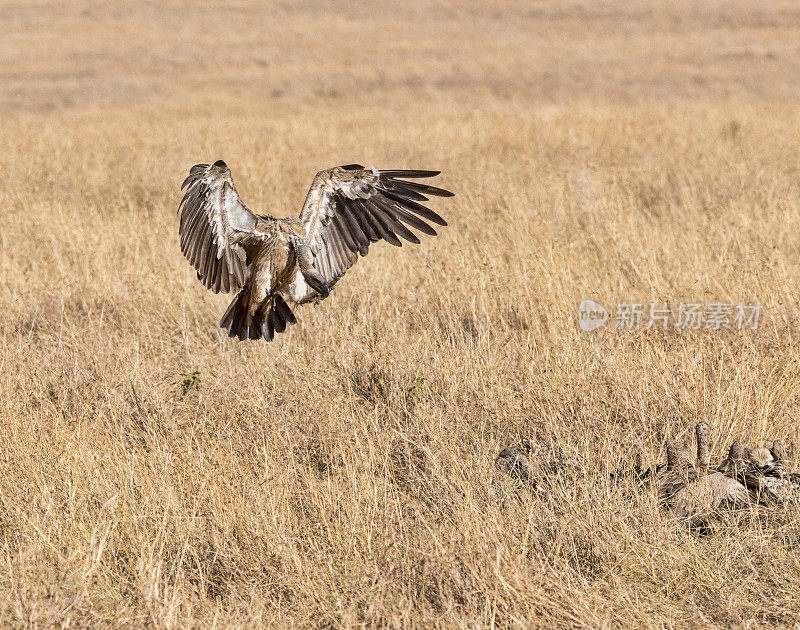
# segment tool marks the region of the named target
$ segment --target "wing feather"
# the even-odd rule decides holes
[[[209,228],[208,224],[204,222],[198,228],[189,247],[189,249],[186,254],[190,261],[193,260],[198,260],[194,267],[198,269],[200,265],[199,254],[203,244],[207,240]]]
[[[351,235],[358,246],[358,252],[362,248],[368,246],[370,242],[369,239],[362,229],[357,220],[354,216],[352,210],[348,207],[344,207],[342,210],[341,215],[343,219],[347,224]]]
[[[391,218],[379,204],[369,200],[364,203],[371,210],[372,217],[376,219],[383,229],[383,238],[393,245],[400,247],[402,244],[395,234],[396,228],[395,222]]]
[[[375,215],[375,211],[374,206],[366,201],[359,201],[358,207],[362,208],[363,215],[366,221],[367,221],[378,238],[375,240],[385,240],[393,245],[396,245],[397,240],[393,238],[391,234],[386,231],[382,224]]]
[[[420,203],[428,201],[428,196],[450,197],[454,194],[441,188],[405,180],[437,176],[439,171],[417,170],[386,170],[366,169],[356,163],[319,172],[315,177],[300,215],[315,269],[331,287],[360,257],[367,255],[370,243],[382,240],[396,246],[402,246],[401,238],[412,243],[420,243],[418,236],[410,228],[435,237],[436,232],[429,224],[447,225],[441,216]]]
[[[346,211],[333,215],[332,221],[336,230],[341,237],[343,243],[351,253],[359,251],[359,247],[356,243],[350,231],[349,225],[345,221],[343,216]]]
[[[369,213],[364,206],[362,209],[362,204],[354,204],[352,212],[353,215],[356,219],[370,242],[378,242],[381,238],[379,234],[373,227],[371,221],[368,220]]]
[[[397,180],[390,178],[389,180],[392,189],[399,188],[417,192],[424,195],[427,195],[443,197],[451,197],[455,196],[452,192],[426,184],[401,180]]]
[[[447,226],[446,221],[436,213],[428,208],[410,199],[405,199],[399,195],[393,190],[391,191],[387,190],[385,194],[390,199],[397,201],[403,208],[413,212],[441,226]]]
[[[401,206],[395,206],[394,210],[400,220],[428,235],[433,236],[437,235],[436,230],[413,214],[404,210]]]
[[[331,276],[334,278],[338,277],[337,272],[341,263],[339,259],[339,255],[335,232],[332,231],[326,235],[324,240],[326,245],[329,264],[331,271]]]
[[[347,256],[341,233],[332,229],[329,240],[333,246],[332,250],[335,266],[334,277],[340,277],[348,267],[347,266]]]
[[[244,245],[265,238],[257,229],[259,218],[244,205],[237,194],[230,171],[224,162],[218,161],[213,164],[200,164],[193,166],[182,186],[186,191],[179,205],[180,221],[179,233],[182,252],[198,273],[199,278],[207,288],[216,293],[221,291],[228,292],[239,290],[244,284],[247,258]]]

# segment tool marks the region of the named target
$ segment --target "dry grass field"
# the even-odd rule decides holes
[[[800,7],[795,1],[651,1],[328,3],[320,2],[11,2],[0,0],[0,623],[6,627],[424,628],[633,627],[790,627],[800,625],[800,514],[797,508],[745,510],[723,516],[706,536],[687,531],[658,507],[654,494],[611,484],[607,474],[627,461],[632,444],[660,462],[668,436],[688,437],[699,418],[712,423],[716,456],[733,438],[800,440]],[[284,216],[298,212],[315,171],[351,161],[385,167],[442,169],[438,183],[458,194],[433,206],[450,221],[438,238],[398,249],[380,244],[345,276],[328,301],[298,310],[299,324],[270,344],[231,342],[217,323],[230,298],[206,292],[179,251],[176,214],[180,184],[192,163],[226,159],[244,200],[257,211]],[[618,302],[758,302],[763,306],[758,330],[578,330],[575,307],[585,297],[614,309]],[[577,469],[539,494],[520,487],[493,467],[498,450],[525,437],[559,441],[577,462]]]

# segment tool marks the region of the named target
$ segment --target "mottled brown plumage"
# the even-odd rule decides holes
[[[782,489],[786,485],[783,481],[784,475],[782,463],[776,460],[771,449],[766,446],[750,449],[747,453],[745,464],[739,476],[745,485],[755,494],[756,498],[764,500],[777,500],[781,498]]]
[[[775,465],[778,470],[778,476],[783,477],[785,476],[785,463],[787,460],[787,452],[783,443],[775,439],[768,447],[772,454]]]
[[[714,472],[709,474],[700,476],[693,482],[688,484],[682,488],[674,495],[672,511],[678,518],[685,520],[688,525],[695,527],[701,525],[712,512],[721,508],[747,504],[749,497],[748,489],[738,481],[727,476],[720,472]]]
[[[685,444],[671,439],[667,444],[668,466],[661,476],[659,488],[659,497],[661,501],[670,504],[673,514],[690,526],[695,527],[701,526],[714,511],[723,507],[739,505],[747,502],[749,496],[747,488],[737,480],[719,472],[707,473],[710,462],[710,450],[708,444],[709,424],[701,420],[695,427],[697,454],[697,467],[692,467],[689,461],[689,451]],[[733,460],[743,459],[743,454],[738,447],[733,450]]]
[[[752,502],[785,503],[800,497],[800,474],[787,470],[788,462],[786,450],[781,442],[775,441],[749,450],[738,440],[731,444],[726,457],[713,472],[707,472],[710,461],[710,451],[708,447],[709,427],[706,422],[699,422],[695,428],[697,443],[697,467],[691,466],[689,451],[685,443],[672,439],[666,443],[667,455],[667,466],[656,474],[659,501],[670,509],[673,514],[690,527],[703,527],[713,513],[723,508],[740,506]],[[652,469],[648,469],[644,474],[652,474]]]
[[[681,489],[697,478],[697,471],[690,466],[690,456],[689,451],[685,444],[677,440],[670,440],[666,442],[667,458],[667,467],[658,474],[658,494],[660,502],[670,502]]]
[[[771,449],[765,446],[752,449],[749,451],[747,461],[749,469],[753,471],[761,474],[780,477],[782,474],[782,466],[780,462],[776,460]]]
[[[502,449],[496,458],[495,464],[498,469],[504,471],[512,477],[524,483],[528,483],[531,478],[531,471],[529,463],[523,451],[517,447],[512,446]]]
[[[326,298],[339,279],[361,256],[365,256],[371,243],[383,240],[400,247],[400,238],[413,243],[421,242],[407,226],[429,235],[437,235],[431,224],[448,225],[439,215],[420,203],[428,201],[428,196],[451,197],[450,191],[404,179],[434,177],[439,171],[366,169],[359,165],[349,165],[322,171],[315,176],[299,217],[282,219],[252,213],[238,197],[230,171],[223,161],[195,165],[182,185],[187,189],[179,207],[181,250],[196,270],[199,280],[214,293],[239,291],[223,316],[221,323],[231,337],[269,340],[296,321],[289,304],[301,304]]]
[[[495,462],[497,468],[504,471],[513,477],[528,484],[535,490],[542,490],[550,480],[567,476],[577,467],[576,462],[567,455],[562,447],[557,443],[541,442],[523,438],[521,447],[511,446],[501,450]]]
[[[718,471],[732,478],[737,478],[745,468],[746,450],[743,444],[738,439],[730,445],[727,457],[718,467]]]
[[[710,451],[708,443],[708,436],[709,426],[707,422],[702,421],[697,423],[695,429],[697,453],[697,463],[699,468],[704,471],[708,470],[710,463]]]
[[[743,484],[751,493],[754,500],[771,502],[775,501],[782,502],[796,496],[800,484],[794,473],[788,473],[785,468],[786,453],[782,444],[776,441],[754,449],[747,449],[737,440],[731,445],[728,457],[719,465],[719,471]]]

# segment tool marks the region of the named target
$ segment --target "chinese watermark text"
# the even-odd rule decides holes
[[[588,332],[605,325],[607,321],[613,320],[615,328],[619,330],[647,330],[655,328],[664,330],[671,328],[693,330],[758,329],[762,307],[759,303],[691,302],[682,302],[672,306],[666,302],[619,302],[616,306],[616,311],[613,318],[604,307],[593,300],[585,299],[578,306],[578,324],[581,329]]]

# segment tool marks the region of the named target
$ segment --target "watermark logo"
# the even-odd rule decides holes
[[[614,322],[616,330],[631,330],[659,328],[665,330],[669,328],[695,330],[758,329],[762,306],[758,303],[749,304],[744,302],[734,303],[715,302],[705,303],[693,302],[687,303],[681,302],[673,309],[667,302],[619,302],[614,317]],[[590,332],[605,325],[610,318],[609,311],[593,300],[583,299],[578,307],[577,316],[579,329]]]
[[[578,325],[583,331],[590,332],[600,327],[605,325],[609,318],[609,313],[601,304],[589,299],[583,299],[578,308],[577,319],[578,317]]]

